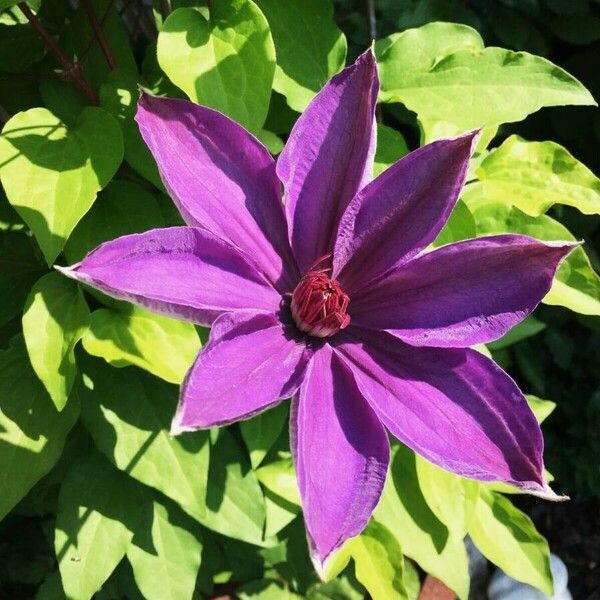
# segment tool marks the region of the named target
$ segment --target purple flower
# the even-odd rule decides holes
[[[566,242],[546,243],[525,236],[503,235],[469,240],[426,251],[451,213],[463,185],[476,134],[435,142],[410,153],[373,181],[371,175],[375,141],[374,109],[379,85],[374,55],[369,51],[327,83],[295,125],[277,163],[254,137],[222,114],[187,101],[142,95],[136,117],[142,134],[157,162],[165,185],[188,225],[121,237],[101,245],[64,273],[108,294],[173,317],[212,327],[210,338],[184,380],[173,433],[225,424],[253,416],[291,396],[290,437],[310,546],[319,567],[346,539],[362,531],[380,497],[390,459],[387,431],[428,460],[454,473],[483,481],[502,480],[531,493],[552,494],[543,477],[543,437],[527,402],[513,380],[488,358],[468,347],[497,339],[533,311],[549,289],[557,267],[574,245]]]

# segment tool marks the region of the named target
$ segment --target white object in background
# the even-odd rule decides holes
[[[551,597],[531,586],[513,579],[497,568],[491,578],[487,590],[487,595],[489,600],[572,600],[572,596],[567,588],[568,580],[568,574],[567,569],[564,563],[558,556],[551,554],[551,569],[554,580],[554,588],[555,594]]]

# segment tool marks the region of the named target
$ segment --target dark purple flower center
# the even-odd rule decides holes
[[[332,269],[328,268],[317,268],[330,256],[324,256],[314,263],[310,270],[305,274],[296,287],[292,295],[291,308],[293,319],[300,330],[310,335],[321,338],[332,336],[349,325],[350,317],[347,313],[350,298],[344,292],[338,281],[330,279],[327,274]]]

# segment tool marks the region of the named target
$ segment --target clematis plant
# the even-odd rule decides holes
[[[539,426],[515,382],[492,361],[469,346],[494,341],[532,312],[548,291],[557,267],[575,244],[565,242],[546,243],[522,235],[502,235],[463,241],[432,250],[428,249],[450,215],[462,189],[477,133],[432,143],[412,152],[372,181],[378,75],[371,50],[330,80],[297,121],[277,162],[255,137],[219,112],[183,100],[141,95],[137,115],[140,130],[158,165],[164,183],[187,225],[128,235],[103,244],[63,273],[107,294],[177,318],[212,327],[209,341],[184,379],[172,433],[223,425],[251,417],[291,396],[290,438],[310,548],[318,569],[345,540],[361,532],[378,502],[387,473],[390,451],[386,430],[431,462],[457,474],[482,481],[500,480],[535,494],[553,496],[543,476],[543,441]]]

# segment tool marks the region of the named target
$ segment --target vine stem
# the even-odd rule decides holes
[[[116,69],[118,65],[115,57],[109,45],[103,30],[102,25],[98,19],[90,0],[80,0],[84,10],[85,11],[96,38],[111,70]]]
[[[375,0],[367,0],[367,18],[368,24],[369,36],[372,42],[374,42],[376,38],[377,34],[376,23],[375,4]]]
[[[71,62],[63,52],[50,34],[25,2],[19,2],[18,5],[28,21],[36,31],[48,49],[55,57],[64,72],[69,78],[93,104],[98,104],[99,100],[97,94],[85,80],[79,67]]]

